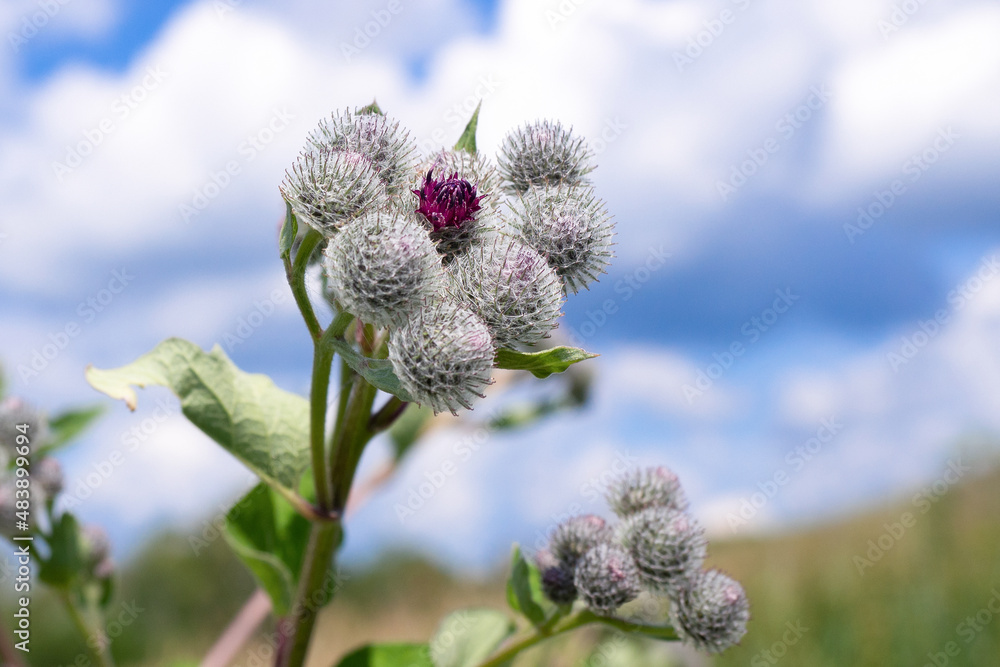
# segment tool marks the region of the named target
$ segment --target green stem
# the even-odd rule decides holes
[[[318,611],[334,592],[327,589],[329,583],[328,575],[333,563],[333,558],[341,536],[341,525],[338,521],[326,523],[313,523],[295,601],[289,615],[282,622],[283,626],[290,629],[290,636],[286,635],[279,650],[276,664],[282,667],[300,667],[304,664]]]
[[[372,435],[379,433],[390,427],[402,413],[409,404],[393,395],[377,413],[373,414],[369,422],[368,429]]]
[[[340,313],[314,345],[314,352],[310,398],[310,448],[317,503],[321,513],[328,513],[331,507],[332,499],[330,492],[326,467],[325,440],[326,412],[332,363],[335,353],[333,347],[329,344],[333,339],[341,337],[353,318],[349,313]]]
[[[548,639],[592,623],[601,623],[625,632],[640,632],[645,635],[651,635],[663,640],[677,640],[678,636],[673,628],[648,626],[631,623],[622,619],[599,616],[588,610],[584,610],[560,620],[554,624],[547,623],[508,645],[504,650],[478,665],[478,667],[498,667],[512,660],[521,652]]]
[[[302,240],[294,259],[294,263],[288,258],[284,259],[286,276],[296,302],[314,342],[319,340],[324,332],[317,319],[305,286],[305,275],[310,257],[315,249],[323,241],[323,236],[311,227]]]
[[[595,621],[595,617],[587,611],[583,611],[566,618],[564,621],[545,631],[541,629],[534,629],[531,633],[516,640],[508,645],[504,650],[485,661],[480,663],[478,667],[498,667],[510,661],[521,652],[548,639],[570,631]]]
[[[301,667],[305,661],[318,610],[333,595],[333,590],[326,590],[330,580],[328,575],[335,565],[335,555],[342,536],[342,526],[339,518],[333,522],[313,523],[295,601],[291,611],[285,622],[288,629],[275,663],[281,667]],[[337,420],[332,438],[333,443],[354,442],[358,436],[367,432],[367,425],[370,415],[371,403],[357,405],[351,401],[359,385],[371,386],[360,377],[352,374],[350,397],[339,400]],[[323,340],[327,341],[344,334],[352,319],[349,314],[341,313],[323,334]],[[315,393],[311,398],[314,406],[321,404],[324,417],[327,399],[325,392],[318,403]],[[335,495],[338,491],[338,477],[333,477]],[[326,472],[325,465],[316,466],[314,458],[314,466]],[[317,430],[310,433],[314,444]],[[322,429],[319,440],[322,446]],[[338,506],[334,495],[334,507]]]
[[[355,375],[346,406],[344,417],[346,423],[352,426],[337,433],[330,452],[331,462],[331,476],[333,488],[333,509],[340,512],[344,509],[352,482],[357,462],[361,451],[372,435],[368,427],[373,403],[378,390],[360,376]]]
[[[83,638],[88,649],[96,665],[100,667],[113,667],[114,663],[110,653],[107,637],[98,636],[98,631],[88,626],[81,611],[73,600],[70,593],[65,590],[60,590],[59,594],[70,615],[74,625]],[[91,639],[97,637],[97,646],[95,647]]]

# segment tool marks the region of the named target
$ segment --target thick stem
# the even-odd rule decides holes
[[[339,522],[313,523],[295,601],[287,617],[281,621],[280,633],[282,637],[276,662],[279,667],[300,667],[304,664],[318,611],[332,595],[332,582],[329,576],[335,552],[341,538],[341,526]]]
[[[89,627],[81,611],[72,598],[71,594],[67,590],[60,591],[60,596],[70,615],[74,625],[83,638],[90,654],[96,665],[100,667],[113,667],[114,663],[110,653],[110,645],[107,637],[98,635],[99,631]]]
[[[333,511],[342,512],[347,500],[360,452],[372,435],[368,428],[372,406],[378,390],[361,377],[355,375],[346,406],[344,420],[352,428],[346,428],[337,433],[330,452],[333,501]]]
[[[322,513],[328,513],[331,507],[332,498],[330,492],[326,464],[325,441],[327,403],[331,370],[335,349],[329,344],[333,339],[341,337],[353,318],[349,313],[340,313],[314,345],[314,353],[310,399],[310,446],[312,466],[317,503]]]
[[[287,258],[284,261],[287,280],[291,288],[293,295],[311,336],[314,342],[319,340],[323,332],[317,319],[305,286],[305,275],[310,257],[315,249],[323,239],[322,235],[311,227],[302,240],[295,256],[294,263]]]

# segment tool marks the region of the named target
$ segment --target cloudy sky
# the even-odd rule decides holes
[[[989,440],[1000,427],[1000,6],[994,2],[675,0],[532,0],[321,3],[238,0],[15,0],[0,6],[0,352],[12,391],[49,410],[102,400],[84,381],[83,368],[121,366],[173,335],[208,347],[217,342],[246,370],[271,374],[286,390],[307,391],[308,339],[291,301],[274,245],[283,206],[277,187],[313,125],[329,112],[378,100],[428,150],[453,143],[480,99],[479,146],[492,154],[510,128],[541,118],[559,119],[589,140],[599,159],[593,182],[617,220],[617,258],[608,277],[567,303],[564,333],[602,357],[591,364],[597,381],[591,409],[516,435],[441,429],[352,521],[346,550],[356,560],[393,545],[414,547],[466,568],[497,563],[513,540],[532,544],[564,513],[605,510],[595,488],[621,465],[665,464],[682,475],[697,514],[720,535],[816,522],[903,495],[941,476],[961,445]],[[80,515],[109,526],[122,558],[150,531],[172,522],[194,531],[250,483],[244,470],[182,419],[169,392],[150,389],[133,415],[120,404],[62,460]],[[399,509],[444,467],[454,471],[411,516]],[[364,465],[371,470],[386,450],[378,443]]]

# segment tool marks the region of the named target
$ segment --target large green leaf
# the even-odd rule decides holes
[[[245,373],[235,366],[217,345],[208,354],[192,343],[172,337],[127,366],[109,371],[87,367],[86,378],[94,388],[114,398],[124,400],[131,410],[135,409],[138,400],[132,385],[143,387],[155,385],[168,387],[179,397],[183,414],[194,424],[253,471],[262,479],[292,500],[298,500],[295,493],[300,479],[310,464],[308,439],[309,413],[306,399],[280,389],[266,375]]]
[[[50,419],[48,423],[52,436],[50,440],[37,450],[36,455],[44,455],[49,454],[67,444],[81,433],[96,419],[104,413],[104,405],[95,405],[87,408],[72,410],[61,413]]]
[[[287,613],[294,598],[310,530],[310,522],[299,514],[284,498],[265,484],[258,484],[229,510],[226,516],[225,533],[226,540],[255,577],[263,590],[270,596],[275,614],[280,617]]]
[[[477,150],[476,143],[476,135],[478,122],[478,118],[482,102],[480,100],[468,123],[461,136],[454,147],[454,151],[465,151],[475,156]]]
[[[527,370],[539,378],[544,378],[554,373],[561,373],[575,363],[598,356],[578,348],[561,346],[531,353],[527,353],[505,348],[498,350],[495,359],[496,368],[515,370]]]
[[[444,619],[430,644],[431,657],[435,667],[475,667],[493,653],[499,645],[515,631],[515,625],[504,613],[490,609],[473,609],[454,612]]]
[[[547,615],[546,606],[552,607],[547,603],[541,588],[541,578],[538,569],[524,558],[519,546],[515,544],[513,548],[511,574],[507,584],[507,594],[508,602],[513,609],[521,613],[533,624],[538,626],[544,623]]]
[[[429,656],[429,650],[427,644],[414,644],[394,643],[392,644],[375,644],[365,646],[353,652],[337,663],[336,667],[435,667]]]
[[[336,338],[328,342],[350,367],[373,386],[381,390],[394,395],[406,402],[412,402],[413,398],[402,386],[398,377],[394,372],[389,359],[376,359],[363,356],[343,338]]]

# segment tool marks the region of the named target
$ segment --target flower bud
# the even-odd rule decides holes
[[[523,193],[533,186],[556,185],[562,184],[574,186],[584,182],[584,176],[595,168],[591,160],[592,154],[583,140],[573,137],[571,131],[564,128],[559,122],[541,121],[521,127],[511,132],[503,141],[499,163],[505,186],[512,194]]]
[[[490,382],[495,351],[488,328],[473,312],[446,299],[433,299],[415,311],[408,321],[392,332],[388,347],[388,357],[403,387],[417,403],[431,407],[435,413],[447,410],[455,414],[459,407],[470,409],[475,396],[482,397],[482,392]]]
[[[541,584],[543,591],[548,598],[557,604],[570,604],[577,598],[577,592],[574,581],[574,569],[563,567],[549,550],[542,550],[536,557],[536,564],[540,572]]]
[[[637,597],[640,592],[640,582],[636,565],[628,552],[619,546],[605,543],[598,545],[586,552],[576,565],[574,582],[581,598],[594,612],[607,616],[612,615],[616,609]]]
[[[581,515],[569,519],[556,527],[551,536],[549,548],[556,561],[566,569],[572,571],[575,567],[578,560],[588,551],[599,544],[610,541],[612,537],[612,531],[603,518],[595,515]]]
[[[541,255],[518,241],[501,236],[497,236],[473,247],[467,252],[457,257],[448,267],[460,300],[471,308],[488,326],[498,347],[509,347],[517,343],[533,344],[548,336],[550,331],[556,327],[564,296],[559,278]]]
[[[332,236],[337,230],[367,210],[380,207],[388,202],[385,188],[369,157],[357,151],[340,151],[327,148],[308,147],[299,156],[279,188],[282,194],[291,206],[297,217],[328,237]]]
[[[377,113],[344,111],[333,113],[330,118],[321,120],[318,127],[311,133],[308,142],[319,150],[348,151],[356,152],[366,156],[390,195],[399,194],[405,190],[412,165],[415,147],[405,130],[401,130],[398,122],[386,115]]]
[[[62,469],[58,461],[51,457],[44,457],[36,464],[35,475],[35,480],[39,485],[46,498],[53,498],[59,494],[62,490],[64,481]]]
[[[83,527],[82,531],[83,551],[85,559],[92,567],[98,565],[109,558],[110,554],[110,541],[106,531],[100,525],[88,524]]]
[[[749,603],[743,588],[739,583],[717,570],[699,572],[688,584],[677,591],[671,606],[671,622],[683,639],[697,648],[712,653],[718,653],[738,643],[744,635],[749,618]]]
[[[687,509],[688,503],[677,476],[666,467],[655,467],[633,470],[611,482],[606,491],[606,498],[614,513],[623,519],[652,507],[668,508],[683,511]]]
[[[562,279],[567,293],[576,293],[597,279],[605,270],[613,256],[610,249],[614,232],[612,223],[603,203],[595,198],[590,188],[534,187],[521,195],[514,209],[515,218],[513,224],[526,244],[544,256]]]
[[[643,585],[650,590],[668,594],[691,578],[700,568],[705,558],[707,546],[702,527],[686,513],[673,509],[661,507],[651,507],[629,517],[619,527],[616,538],[631,554],[638,568]]]
[[[328,277],[328,287],[341,306],[364,321],[380,327],[401,325],[428,298],[432,298],[443,288],[446,279],[440,258],[427,232],[419,222],[392,209],[368,212],[342,230],[330,240],[325,251],[324,268]]]

